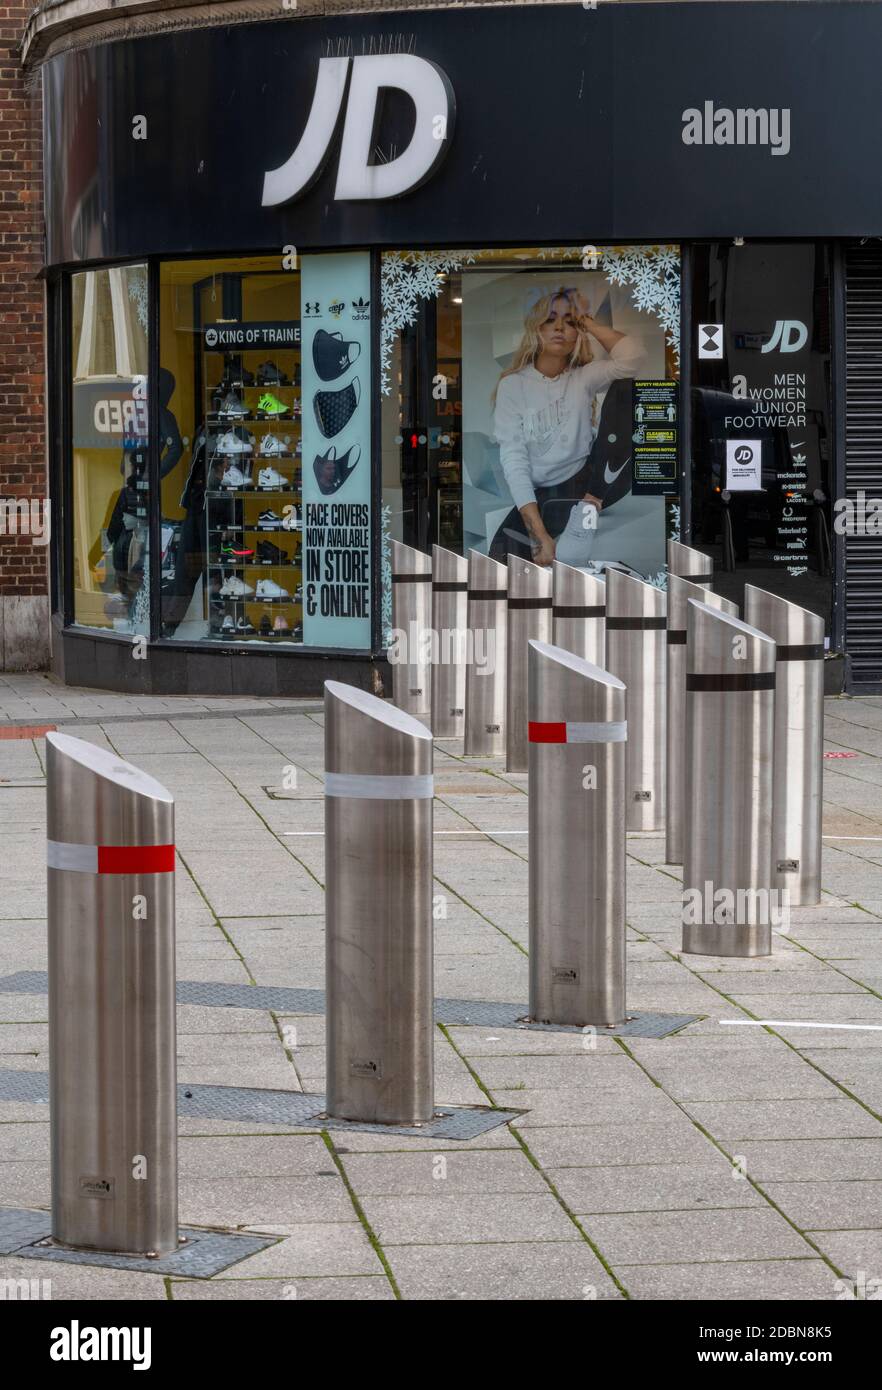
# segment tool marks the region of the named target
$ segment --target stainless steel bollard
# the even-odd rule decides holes
[[[470,550],[468,558],[468,658],[466,676],[466,717],[464,743],[464,755],[503,755],[506,749],[505,730],[507,655],[507,590],[508,574],[506,566],[475,550]]]
[[[625,858],[626,690],[619,679],[563,649],[531,640],[529,662],[529,864],[530,1016],[540,1022],[614,1027],[625,1019]]]
[[[432,730],[435,738],[462,738],[465,730],[465,700],[468,608],[467,597],[468,560],[435,544],[432,555],[432,624],[438,646],[431,677],[432,703]]]
[[[52,1237],[65,1246],[109,1252],[162,1256],[178,1248],[175,968],[174,803],[170,793],[154,779],[108,751],[62,733],[47,734],[47,844]]]
[[[667,540],[667,565],[669,575],[675,575],[694,584],[709,588],[713,586],[713,562],[711,557],[696,549],[674,540]]]
[[[687,632],[685,825],[684,844],[683,952],[747,958],[771,953],[771,835],[775,643],[758,630],[703,603],[688,600]]]
[[[605,636],[606,586],[604,581],[596,575],[556,560],[553,565],[553,617],[552,638],[555,645],[573,653],[600,667],[605,668]]]
[[[824,622],[821,616],[755,586],[745,585],[745,619],[777,642],[773,782],[772,885],[779,890],[788,889],[790,906],[806,906],[820,903],[821,885],[824,656]]]
[[[528,644],[533,638],[547,643],[551,636],[552,614],[552,572],[550,567],[541,567],[518,557],[510,556],[508,562],[506,715],[506,771],[527,773],[528,767]]]
[[[737,604],[691,582],[669,573],[667,593],[667,635],[666,808],[665,819],[666,863],[682,865],[683,847],[685,756],[687,602],[693,599],[737,618],[739,613]]]
[[[405,712],[357,688],[336,682],[325,682],[325,755],[327,1111],[333,1117],[379,1123],[412,1124],[428,1121],[433,1116],[433,984],[432,921],[433,745],[431,731]]]
[[[665,627],[665,592],[618,570],[607,570],[606,668],[624,682],[627,689],[627,711],[628,727],[626,799],[627,805],[627,829],[632,830],[657,830],[663,827],[665,800],[665,666],[666,650]]]
[[[398,707],[419,718],[429,718],[431,705],[431,669],[430,632],[432,620],[432,561],[429,555],[392,539],[392,567],[393,629],[400,633],[399,643],[404,642],[405,662],[400,659],[393,661],[393,701]]]

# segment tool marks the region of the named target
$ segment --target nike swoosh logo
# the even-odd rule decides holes
[[[605,482],[609,485],[615,482],[618,477],[630,461],[629,458],[614,474],[610,474],[609,465],[605,465],[604,478]]]

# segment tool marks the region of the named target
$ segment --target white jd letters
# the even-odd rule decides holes
[[[265,173],[262,206],[279,206],[303,194],[319,178],[330,156],[344,103],[351,64],[351,77],[340,146],[335,195],[336,201],[391,199],[402,195],[427,180],[445,154],[452,136],[454,111],[453,91],[445,74],[435,64],[411,54],[384,54],[320,59],[313,102],[301,140],[288,160],[279,168]],[[380,93],[383,88],[396,88],[408,94],[417,110],[413,137],[404,152],[384,163],[369,163],[374,139],[375,120]]]

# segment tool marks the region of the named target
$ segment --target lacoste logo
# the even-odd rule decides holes
[[[688,145],[762,145],[770,147],[771,156],[787,155],[790,150],[790,108],[715,108],[712,100],[705,100],[702,109],[688,108],[682,112],[683,129],[682,142]]]

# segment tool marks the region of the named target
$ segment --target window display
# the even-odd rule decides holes
[[[73,581],[73,614],[75,623],[138,635],[149,635],[149,547],[147,266],[131,265],[75,274],[71,278],[72,431]],[[162,434],[160,469],[169,472],[176,466],[183,447],[175,416],[168,406],[176,383],[169,372],[159,377],[159,424]]]
[[[692,441],[692,531],[695,542],[714,556],[718,591],[741,603],[745,582],[767,589],[830,618],[832,592],[831,499],[836,493],[831,476],[830,380],[831,372],[829,284],[826,248],[811,242],[702,245],[695,248],[694,289]]]
[[[677,247],[585,247],[465,252],[395,252],[384,254],[381,359],[384,368],[383,451],[384,514],[389,536],[426,550],[435,542],[463,554],[474,548],[502,561],[513,554],[548,565],[555,557],[601,574],[611,564],[663,585],[666,537],[679,534],[679,255]]]
[[[171,263],[161,267],[160,349],[163,363],[173,362],[180,387],[180,411],[187,424],[188,457],[163,486],[163,568],[161,602],[163,636],[179,640],[303,643],[301,369],[298,272],[279,272],[278,262],[244,261]]]

